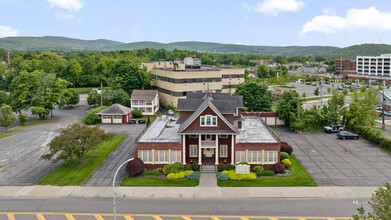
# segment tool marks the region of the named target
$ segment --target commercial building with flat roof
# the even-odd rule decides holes
[[[379,56],[357,56],[356,61],[356,66],[357,76],[351,75],[349,75],[349,79],[355,79],[369,81],[377,81],[378,83],[382,83],[384,82],[390,84],[391,82],[390,72],[391,54],[382,54]]]
[[[205,93],[208,89],[213,93],[229,93],[233,94],[237,85],[244,82],[244,68],[224,67],[209,66],[201,65],[201,60],[196,57],[186,57],[184,61],[173,61],[175,62],[168,61],[160,62],[142,63],[140,67],[145,68],[152,73],[153,79],[151,84],[154,89],[158,90],[161,104],[166,106],[170,105],[176,107],[179,98],[185,98],[188,93],[201,92]]]

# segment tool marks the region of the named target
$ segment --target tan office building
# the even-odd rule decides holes
[[[242,68],[225,67],[205,66],[201,66],[201,61],[195,57],[186,57],[185,62],[181,61],[169,62],[160,62],[142,63],[140,67],[145,68],[153,74],[152,88],[158,90],[161,104],[165,106],[171,105],[176,107],[179,98],[185,98],[188,92],[206,92],[208,89],[213,92],[218,93],[229,93],[233,94],[237,85],[244,82],[244,69]]]

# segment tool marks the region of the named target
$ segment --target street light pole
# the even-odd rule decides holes
[[[113,208],[114,220],[116,220],[116,202],[115,198],[116,200],[115,187],[115,183],[116,177],[121,167],[125,164],[129,162],[135,158],[131,158],[121,164],[118,168],[114,176],[113,183]]]

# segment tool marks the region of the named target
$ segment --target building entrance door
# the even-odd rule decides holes
[[[203,153],[202,151],[203,155],[203,165],[214,164],[215,164],[215,149],[213,148],[203,148]]]

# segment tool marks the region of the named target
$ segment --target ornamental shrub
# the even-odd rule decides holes
[[[264,170],[263,166],[255,166],[254,168],[253,166],[253,171],[257,173],[258,172],[260,172]]]
[[[161,172],[162,168],[157,168],[152,171],[145,170],[143,173],[143,175],[153,175],[157,176],[161,175]]]
[[[128,172],[130,176],[134,176],[139,175],[143,173],[145,169],[145,165],[143,161],[142,160],[138,158],[134,158],[133,160],[129,161],[126,167],[126,171]]]
[[[166,175],[170,174],[171,173],[178,173],[182,171],[184,171],[184,167],[183,163],[179,162],[175,162],[174,164],[169,164],[164,166],[163,169],[163,174]]]
[[[101,119],[100,118],[97,114],[99,112],[107,108],[107,106],[99,106],[101,107],[94,108],[86,112],[84,119],[84,123],[87,124],[91,125],[99,123]]]
[[[228,176],[230,179],[231,180],[235,180],[239,181],[246,180],[256,180],[256,176],[257,177],[255,173],[243,174],[237,173],[236,174],[234,170],[229,170],[231,171],[226,170],[224,171],[222,171],[222,173],[228,175]]]
[[[224,169],[225,167],[225,165],[224,164],[220,164],[219,170],[220,172],[226,169]]]
[[[185,170],[187,171],[183,171],[176,173],[170,173],[167,175],[167,179],[182,179],[186,177],[187,177],[187,175],[194,172],[193,170]]]
[[[227,171],[231,170],[235,170],[235,165],[227,164],[229,165],[221,165],[220,167],[220,171],[229,170]]]
[[[280,152],[280,159],[281,161],[285,159],[289,159],[289,154],[285,152]]]
[[[134,109],[132,113],[133,113],[133,117],[136,118],[140,118],[142,115],[142,111],[138,109]]]
[[[287,154],[291,155],[293,151],[293,148],[285,142],[281,142],[281,151],[284,152],[289,153]]]
[[[198,171],[198,166],[196,162],[194,162],[193,165],[193,169],[194,171]]]
[[[185,170],[193,170],[193,169],[192,165],[186,165],[184,169]]]
[[[386,150],[391,150],[391,139],[387,138],[383,138],[382,143],[381,141],[380,147]]]
[[[218,172],[216,175],[217,179],[220,180],[224,181],[229,180],[229,179],[228,175]]]
[[[266,170],[264,171],[258,172],[256,173],[258,177],[259,176],[274,176],[275,175],[274,171],[270,170]]]
[[[285,167],[284,165],[280,163],[277,163],[273,165],[272,168],[272,170],[275,171],[273,172],[277,174],[278,173],[285,173]]]
[[[285,173],[284,174],[280,173],[276,175],[279,177],[288,177],[294,174],[289,170],[285,170]]]
[[[241,162],[237,164],[241,165],[248,165],[248,163],[246,162]]]
[[[193,173],[189,173],[186,178],[190,180],[199,180],[200,178],[200,173],[198,172],[191,172]]]
[[[283,163],[286,168],[291,166],[292,164],[292,162],[288,159],[284,159],[280,162],[282,162],[282,165]]]

